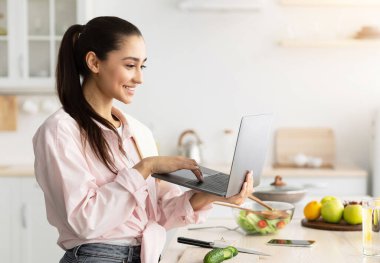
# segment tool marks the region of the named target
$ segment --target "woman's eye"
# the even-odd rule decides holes
[[[130,69],[131,69],[135,67],[135,65],[133,64],[129,64],[125,66]]]
[[[141,69],[145,69],[146,67],[147,66],[143,65],[142,64]]]

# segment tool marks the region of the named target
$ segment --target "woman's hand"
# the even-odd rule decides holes
[[[228,198],[222,198],[222,200],[216,200],[219,201],[225,202],[237,205],[239,205],[243,204],[246,198],[253,193],[253,173],[254,172],[250,171],[248,172],[247,172],[245,181],[242,187],[242,190],[236,195],[232,196]]]
[[[187,169],[192,171],[199,181],[203,181],[203,176],[198,165],[196,161],[182,156],[156,156],[152,157],[148,157],[143,159],[137,164],[133,168],[137,169],[143,176],[145,180],[150,174],[155,173],[159,173],[161,174],[173,172],[182,169]]]
[[[190,202],[194,210],[195,211],[199,210],[203,207],[208,205],[216,201],[225,202],[237,205],[241,205],[249,195],[251,195],[253,191],[253,173],[254,172],[251,171],[247,172],[245,181],[243,184],[241,191],[237,194],[228,198],[222,197],[207,193],[201,192],[196,193],[190,198]]]

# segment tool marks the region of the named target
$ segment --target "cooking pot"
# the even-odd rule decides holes
[[[264,187],[266,186],[256,188],[252,194],[262,200],[267,201],[278,201],[291,203],[295,203],[301,200],[306,195],[307,191],[306,189],[300,186],[287,186],[285,182],[283,182],[281,176],[277,175],[274,182],[270,186]]]

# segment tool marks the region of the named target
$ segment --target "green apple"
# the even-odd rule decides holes
[[[343,216],[344,220],[349,224],[361,224],[362,222],[362,206],[359,204],[348,204],[344,209]]]
[[[334,196],[325,196],[321,199],[321,203],[322,205],[326,202],[330,200],[335,200],[339,199]]]
[[[329,200],[324,202],[322,205],[321,210],[321,214],[324,221],[331,223],[339,223],[342,217],[344,209],[344,207],[342,203],[339,199],[332,199],[334,200]]]

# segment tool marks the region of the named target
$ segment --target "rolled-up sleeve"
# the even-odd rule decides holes
[[[196,191],[192,190],[184,192],[177,186],[173,184],[167,183],[162,181],[158,183],[158,208],[160,211],[160,224],[164,226],[167,229],[183,226],[189,224],[195,224],[204,222],[210,209],[212,208],[212,205],[208,205],[199,210],[195,211],[191,205],[190,200],[192,196]]]

